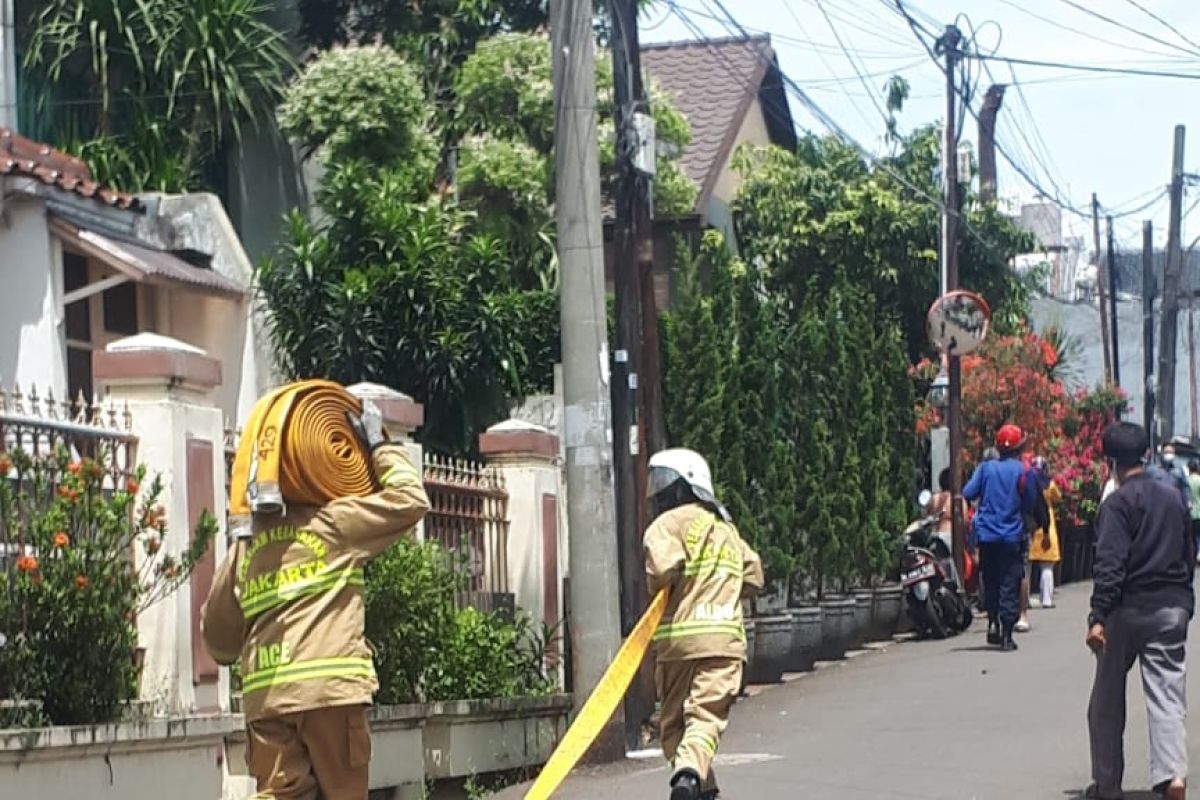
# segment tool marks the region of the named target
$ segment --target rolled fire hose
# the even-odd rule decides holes
[[[668,600],[668,589],[661,589],[618,652],[614,660],[604,674],[526,795],[524,800],[545,800],[551,796],[595,740],[622,700],[642,660],[663,615]]]
[[[294,383],[277,389],[259,399],[242,434],[232,471],[230,491],[230,511],[232,516],[248,518],[251,513],[278,513],[288,503],[300,505],[322,505],[340,497],[367,495],[380,489],[367,455],[347,417],[347,411],[356,416],[362,413],[362,403],[339,384],[321,379]]]

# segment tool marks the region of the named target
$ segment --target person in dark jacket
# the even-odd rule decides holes
[[[1120,798],[1124,766],[1123,739],[1126,715],[1126,677],[1135,660],[1140,662],[1148,717],[1152,784],[1168,800],[1184,800],[1187,769],[1186,722],[1186,644],[1188,624],[1194,612],[1193,573],[1196,555],[1187,508],[1172,485],[1152,478],[1143,467],[1148,455],[1148,438],[1143,427],[1130,423],[1114,423],[1103,433],[1103,454],[1112,461],[1117,487],[1101,507],[1097,523],[1097,543],[1093,570],[1094,582],[1086,643],[1098,657],[1088,714],[1093,783],[1084,796],[1092,798]]]
[[[1018,648],[1011,635],[1020,613],[1020,588],[1024,573],[1024,557],[1027,545],[1024,515],[1033,512],[1038,490],[1037,479],[1028,473],[1018,456],[1025,442],[1023,432],[1016,425],[1003,425],[996,434],[996,446],[1001,458],[980,463],[963,491],[963,497],[970,502],[978,502],[973,531],[978,544],[984,583],[985,604],[989,620],[987,639],[989,644],[1000,645],[1004,651],[1014,651]]]

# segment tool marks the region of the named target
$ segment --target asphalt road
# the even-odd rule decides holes
[[[1031,611],[1032,631],[1019,637],[1020,652],[1004,654],[985,646],[980,620],[967,634],[946,641],[893,643],[762,691],[737,705],[717,758],[722,797],[728,800],[768,800],[772,798],[960,800],[1069,800],[1080,796],[1090,777],[1085,716],[1094,660],[1083,644],[1089,584],[1062,587],[1056,609]],[[554,796],[576,800],[666,798],[667,769],[660,758],[650,757],[579,771]],[[1137,668],[1130,673],[1125,792],[1128,799],[1149,798],[1146,727]],[[1191,763],[1200,765],[1200,714],[1191,714]],[[498,795],[506,800],[523,796],[519,786]],[[1190,679],[1193,698],[1200,680],[1194,671]]]

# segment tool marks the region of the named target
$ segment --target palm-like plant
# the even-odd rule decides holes
[[[37,131],[89,157],[98,178],[132,190],[151,188],[176,191],[192,188],[206,163],[228,136],[240,136],[242,123],[267,120],[294,64],[282,34],[263,19],[272,6],[264,0],[49,0],[32,18],[25,65],[36,88]]]

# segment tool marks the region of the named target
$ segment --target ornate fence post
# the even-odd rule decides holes
[[[220,669],[209,657],[199,637],[199,612],[211,585],[216,563],[225,555],[224,523],[226,510],[223,415],[212,400],[212,391],[221,384],[221,364],[200,350],[182,342],[153,334],[143,334],[111,343],[104,352],[94,353],[93,369],[97,385],[104,387],[110,402],[127,405],[132,413],[132,429],[140,439],[138,455],[151,474],[161,474],[164,485],[162,500],[169,529],[163,546],[172,553],[183,552],[202,513],[207,509],[222,527],[188,584],[138,617],[139,641],[146,651],[142,679],[142,699],[153,703],[158,711],[184,713],[200,710],[228,710],[228,670]]]

